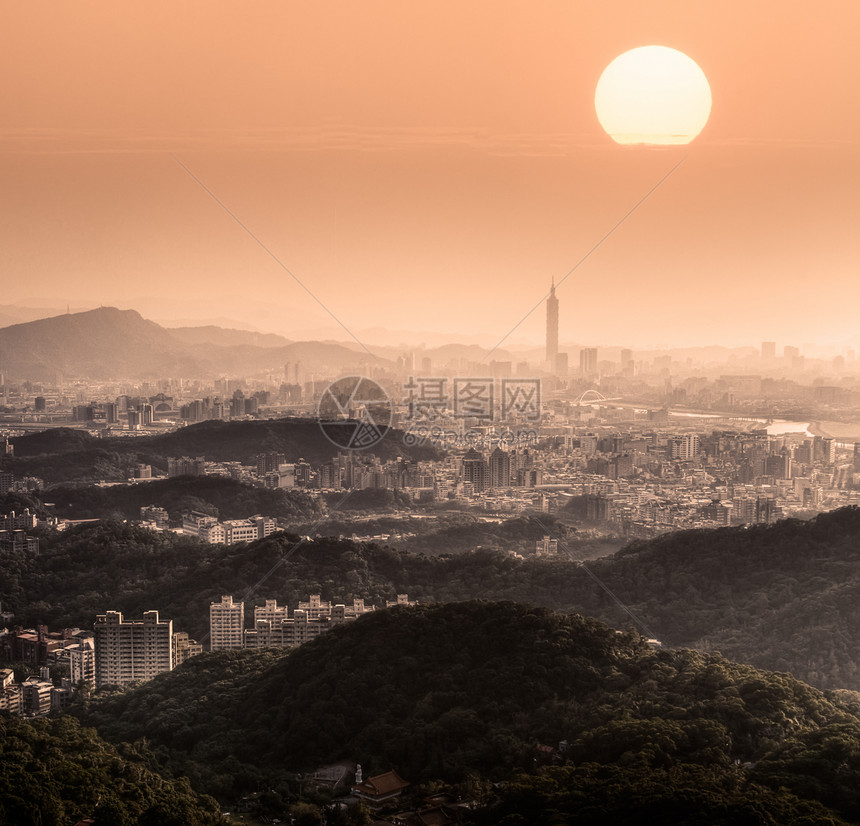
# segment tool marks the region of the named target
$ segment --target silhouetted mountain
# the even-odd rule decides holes
[[[248,345],[256,347],[280,347],[290,344],[290,340],[279,335],[259,333],[246,330],[224,328],[213,325],[204,326],[172,327],[167,328],[174,337],[188,345],[197,345],[201,344],[221,346],[228,346]]]
[[[130,440],[122,437],[96,438],[80,431],[62,428],[12,438],[16,455],[6,461],[7,467],[19,476],[38,476],[50,484],[65,482],[126,480],[129,475],[128,468],[140,462],[149,464],[166,473],[168,457],[203,456],[212,461],[238,461],[253,464],[259,452],[281,452],[289,463],[302,458],[316,466],[331,459],[339,450],[323,433],[315,420],[286,418],[227,422],[215,420],[198,423],[169,433]],[[404,455],[403,432],[392,428],[371,451],[385,460]],[[442,452],[428,444],[409,447],[408,456],[416,460],[440,457]]]
[[[62,311],[56,307],[39,307],[12,305],[0,305],[0,327],[29,322],[39,319],[54,317]],[[78,307],[75,312],[79,312]]]
[[[74,452],[92,447],[101,440],[85,431],[79,430],[73,428],[59,427],[15,437],[11,440],[15,447],[15,455],[20,458]]]
[[[209,377],[223,374],[250,375],[263,371],[282,370],[287,362],[301,362],[304,371],[336,373],[386,361],[334,342],[291,342],[279,336],[250,333],[239,330],[220,330],[216,327],[168,329],[144,318],[136,311],[103,307],[91,311],[67,314],[0,328],[0,369],[10,378],[40,381],[79,378],[91,380],[161,378],[169,376]]]
[[[52,381],[61,376],[66,380],[79,377],[95,380],[124,377],[160,377],[172,375],[193,375],[201,372],[201,364],[189,354],[185,346],[159,325],[144,319],[135,311],[104,307],[96,310],[47,318],[0,329],[0,364],[8,376],[39,381]]]

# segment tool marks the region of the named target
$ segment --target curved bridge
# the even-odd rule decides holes
[[[576,401],[576,404],[581,404],[585,401],[606,401],[607,399],[605,396],[595,389],[590,389],[583,392]]]

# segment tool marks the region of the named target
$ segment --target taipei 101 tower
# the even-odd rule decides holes
[[[559,302],[555,294],[554,279],[553,279],[551,291],[546,303],[546,360],[548,363],[550,371],[554,371],[558,352],[558,322]]]

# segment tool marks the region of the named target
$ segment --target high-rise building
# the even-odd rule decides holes
[[[510,454],[498,447],[490,454],[489,465],[489,484],[491,488],[503,488],[511,486],[511,459]]]
[[[554,280],[553,280],[550,294],[546,303],[546,360],[552,370],[556,365],[556,357],[558,353],[558,324],[559,302],[555,294]]]
[[[561,352],[556,354],[555,367],[555,373],[557,376],[564,377],[568,375],[569,369],[569,364],[568,353],[564,352]]]
[[[483,491],[487,488],[489,480],[489,467],[482,454],[472,447],[463,457],[462,462],[462,478],[465,483],[471,483],[475,492]]]
[[[594,376],[597,372],[597,348],[583,348],[580,352],[580,373],[584,376]]]
[[[763,361],[773,361],[776,357],[776,343],[772,341],[763,341],[761,345],[761,356]]]
[[[243,647],[244,621],[244,602],[234,602],[232,596],[226,596],[221,597],[221,603],[210,603],[210,649],[213,651]]]
[[[173,670],[173,620],[160,620],[158,611],[144,611],[142,621],[125,621],[121,612],[109,611],[102,615],[98,615],[94,627],[95,657],[95,682],[97,688],[107,685],[123,685],[133,682],[150,679],[163,672]]]

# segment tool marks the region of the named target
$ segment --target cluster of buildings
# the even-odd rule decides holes
[[[329,461],[315,467],[303,461],[288,463],[282,453],[258,453],[254,465],[213,466],[202,458],[185,460],[206,473],[224,473],[259,486],[299,489],[314,496],[346,489],[400,491],[417,503],[455,503],[497,514],[569,511],[625,536],[646,537],[670,530],[774,521],[782,516],[860,503],[860,445],[838,443],[835,439],[798,432],[771,435],[757,422],[747,422],[747,428],[707,430],[708,418],[680,419],[666,415],[631,416],[628,421],[600,418],[601,407],[590,407],[586,422],[564,410],[549,413],[528,442],[511,444],[492,426],[475,429],[467,446],[451,446],[439,460],[383,459],[364,451],[340,451]],[[195,511],[184,516],[182,530],[208,542],[231,543],[262,538],[277,529],[275,521],[258,515],[246,520],[223,521]],[[141,510],[141,520],[159,528],[167,526],[167,511],[150,506]]]
[[[254,607],[253,627],[246,627],[244,601],[235,601],[230,595],[224,595],[221,601],[210,603],[210,647],[213,651],[226,649],[275,647],[288,648],[300,645],[339,625],[352,621],[365,614],[376,610],[374,605],[366,605],[364,599],[355,599],[351,605],[337,604],[321,600],[320,595],[310,595],[308,602],[302,602],[291,612],[287,606],[279,606],[276,600],[266,600],[264,605]],[[386,601],[386,607],[416,604],[408,600],[408,595],[402,594],[394,601]]]
[[[8,551],[23,552],[34,555],[39,553],[39,541],[37,537],[27,534],[41,525],[36,515],[32,513],[27,508],[22,513],[10,512],[6,514],[0,515],[0,549]]]
[[[191,657],[203,652],[203,645],[190,638],[187,633],[174,630],[172,620],[162,618],[157,610],[143,612],[141,619],[126,619],[120,611],[108,611],[97,616],[91,631],[76,628],[53,632],[43,625],[36,629],[0,628],[0,661],[25,664],[40,675],[16,683],[12,668],[0,669],[0,710],[32,717],[63,709],[82,685],[95,689],[150,680],[159,674],[173,670]],[[350,606],[323,601],[319,595],[313,595],[292,611],[271,599],[254,608],[254,627],[245,627],[245,603],[225,596],[210,605],[210,647],[212,651],[240,648],[294,648],[341,624],[352,621],[377,609],[356,598]],[[395,601],[386,602],[386,607],[415,604],[405,595],[398,595]],[[58,685],[51,675],[57,668],[63,674]],[[8,622],[13,615],[0,613],[0,618]]]
[[[249,542],[269,536],[277,530],[276,520],[258,514],[245,519],[229,520],[220,520],[216,517],[199,511],[189,511],[182,514],[181,532],[193,536],[211,544],[235,544],[241,542]],[[167,510],[161,507],[151,505],[140,508],[140,525],[159,530],[169,530],[169,518]]]
[[[251,542],[273,534],[278,528],[273,518],[256,514],[245,519],[229,519],[219,520],[217,516],[193,510],[182,513],[181,531],[211,544],[233,545],[239,542]],[[161,531],[171,530],[170,517],[166,508],[155,505],[144,505],[140,510],[139,525]]]
[[[64,678],[60,686],[56,686],[50,676],[50,668],[41,668],[39,677],[31,676],[20,682],[15,682],[13,668],[0,668],[0,710],[13,714],[32,717],[45,715],[55,711],[64,710],[71,698],[73,691],[70,679]]]
[[[25,664],[31,670],[38,670],[40,677],[29,677],[22,682],[15,682],[12,668],[0,671],[3,687],[0,697],[0,709],[33,717],[63,709],[81,686],[96,688],[148,680],[160,673],[171,670],[192,656],[202,652],[202,645],[190,639],[186,632],[174,632],[172,620],[161,620],[157,611],[145,612],[141,621],[126,620],[120,612],[109,611],[96,618],[92,631],[75,628],[52,633],[43,625],[35,629],[9,628],[0,629],[0,660]],[[57,684],[51,675],[56,669],[63,675]],[[12,615],[2,615],[5,621]]]

